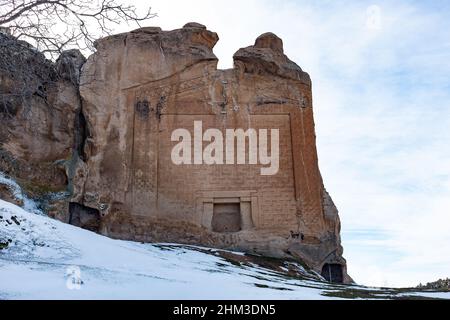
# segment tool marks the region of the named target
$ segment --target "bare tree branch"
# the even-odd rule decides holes
[[[13,36],[31,43],[38,49],[54,60],[64,50],[68,48],[77,48],[83,51],[94,51],[94,41],[99,38],[110,35],[113,30],[113,26],[123,23],[140,27],[142,23],[156,16],[149,7],[142,15],[137,14],[137,9],[132,5],[121,4],[119,0],[0,0],[0,27],[8,30]]]

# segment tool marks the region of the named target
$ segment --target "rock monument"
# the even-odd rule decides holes
[[[61,123],[70,122],[62,127],[47,123],[48,146],[60,143],[46,152],[53,164],[58,158],[65,163],[65,177],[70,195],[62,209],[66,211],[65,221],[111,237],[146,242],[170,242],[202,245],[301,261],[333,282],[349,282],[340,239],[340,222],[337,209],[324,187],[318,165],[315,136],[310,76],[284,54],[282,40],[270,32],[257,37],[255,45],[240,49],[234,54],[234,69],[222,70],[217,68],[218,58],[212,53],[219,36],[198,23],[189,23],[180,29],[165,32],[156,27],[149,27],[100,39],[96,43],[96,52],[87,59],[80,72],[78,96],[70,97],[71,105],[64,107],[64,93],[78,83],[78,74],[74,70],[75,78],[64,76],[63,68],[77,70],[77,56],[72,52],[72,63],[60,63],[56,71],[64,86],[55,87],[57,99],[51,103],[52,108],[66,108],[64,114],[55,113],[53,119]],[[28,140],[20,136],[2,139],[2,146],[14,158],[32,157],[36,153],[32,145],[22,150],[18,142]],[[173,162],[174,149],[181,140],[174,141],[174,133],[181,129],[192,137],[192,151],[184,150],[181,156],[188,160],[183,163]],[[269,134],[263,139],[262,133],[277,131],[278,165],[270,174],[260,174],[268,165],[261,153],[261,147],[266,146],[266,155],[277,151]],[[212,143],[216,143],[215,158],[220,153],[235,162],[207,161],[201,157]],[[221,132],[224,140],[208,137],[207,132]],[[17,130],[25,132],[28,124],[19,121]],[[237,149],[240,144],[248,155],[240,158]],[[234,130],[235,135],[228,139],[227,130]],[[194,140],[195,134],[200,134],[200,142]],[[237,148],[230,151],[223,144]],[[52,113],[43,109],[43,114]]]

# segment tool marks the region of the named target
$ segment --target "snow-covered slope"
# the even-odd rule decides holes
[[[383,298],[413,296],[422,296],[440,298],[450,298],[450,293],[419,293],[406,290],[381,289],[332,285],[321,281],[298,265],[291,263],[287,263],[279,269],[263,267],[242,254],[189,246],[173,245],[150,245],[110,239],[51,219],[45,216],[28,212],[10,203],[0,200],[0,299],[218,299],[317,299],[352,298]],[[292,276],[292,268],[296,269],[295,276]]]

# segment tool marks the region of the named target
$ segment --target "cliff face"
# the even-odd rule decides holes
[[[79,118],[81,110],[81,100],[79,96],[77,74],[85,60],[83,56],[77,51],[68,51],[62,54],[56,63],[46,60],[45,56],[38,52],[27,43],[5,34],[0,33],[0,157],[0,171],[13,177],[31,193],[35,196],[42,196],[51,192],[61,192],[67,189],[69,167],[75,158],[73,154],[76,148]],[[55,207],[55,214],[63,218],[67,206],[64,201]],[[7,198],[7,191],[4,186],[2,194]]]
[[[190,243],[238,250],[277,257],[299,259],[331,280],[349,282],[340,242],[340,224],[337,209],[324,187],[318,166],[312,105],[311,81],[309,75],[284,55],[282,40],[270,33],[261,35],[252,46],[238,50],[234,56],[235,68],[227,70],[217,70],[217,59],[212,50],[218,39],[218,35],[195,23],[189,23],[181,29],[166,32],[156,28],[144,28],[98,40],[96,44],[97,51],[87,60],[82,69],[79,90],[81,102],[76,90],[77,76],[70,78],[64,70],[76,70],[77,63],[61,63],[55,68],[57,76],[54,99],[46,105],[39,105],[39,110],[57,123],[38,121],[47,130],[45,134],[39,131],[32,136],[7,136],[2,132],[2,149],[16,159],[29,163],[66,159],[65,174],[71,194],[67,219],[71,223],[116,238],[143,241]],[[248,157],[243,163],[209,164],[202,161],[195,164],[175,164],[172,160],[173,148],[179,142],[172,139],[174,130],[183,129],[195,136],[197,123],[201,123],[201,130],[216,129],[224,134],[229,129],[254,130],[259,133],[276,128],[279,133],[279,167],[274,175],[261,175],[261,168],[268,167],[259,162],[250,165]],[[19,113],[8,120],[8,128],[16,128],[25,134],[31,120],[22,119]],[[60,93],[62,87],[68,90],[76,86],[73,99],[60,115],[55,111],[64,100]],[[40,144],[46,146],[45,152],[31,148]],[[200,148],[206,148],[211,141],[200,142]],[[68,136],[58,136],[62,132]]]

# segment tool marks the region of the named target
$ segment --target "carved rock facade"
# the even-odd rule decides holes
[[[324,188],[318,166],[312,105],[311,82],[309,75],[284,55],[282,40],[270,33],[261,35],[252,46],[241,49],[234,55],[235,68],[227,70],[217,70],[217,59],[212,50],[219,37],[200,24],[191,23],[178,30],[164,31],[158,28],[146,28],[101,39],[96,44],[97,52],[89,58],[82,71],[80,90],[83,101],[83,112],[88,124],[89,134],[85,144],[83,161],[79,161],[75,177],[73,202],[96,210],[100,216],[98,227],[100,232],[111,237],[142,241],[179,242],[220,247],[279,257],[300,259],[327,277],[332,273],[335,280],[348,281],[340,240],[340,224],[337,210]],[[279,128],[280,144],[280,169],[275,176],[261,176],[259,165],[175,165],[171,160],[171,151],[176,143],[171,140],[171,132],[182,127],[194,133],[194,121],[202,121],[202,129],[262,129]]]
[[[0,48],[3,60],[0,64],[0,118],[0,171],[16,179],[26,191],[47,200],[47,212],[61,220],[115,238],[149,242],[171,242],[203,245],[301,261],[334,282],[350,282],[342,254],[338,211],[324,187],[318,166],[313,115],[310,76],[283,54],[283,41],[272,33],[260,35],[253,46],[238,50],[234,56],[234,69],[217,70],[217,59],[212,50],[219,37],[198,23],[189,23],[179,30],[165,31],[155,27],[144,28],[98,40],[96,44],[97,51],[86,61],[78,51],[71,50],[63,53],[56,63],[52,63],[30,46],[7,35],[0,34]],[[224,135],[227,129],[279,130],[279,169],[275,175],[261,175],[262,164],[229,164],[174,164],[171,155],[176,143],[170,135],[180,127],[195,135],[194,122],[201,122],[203,132],[209,129],[219,129]],[[8,190],[0,187],[0,197],[13,201]],[[67,196],[54,197],[56,191],[66,191]],[[201,149],[209,144],[203,141]]]

